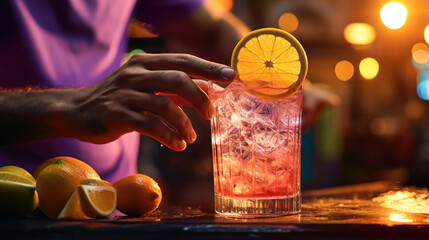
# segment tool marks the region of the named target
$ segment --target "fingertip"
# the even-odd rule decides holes
[[[194,129],[193,129],[189,130],[189,131],[186,138],[185,136],[183,139],[187,144],[190,144],[196,141],[197,137],[197,135]]]
[[[236,73],[234,69],[227,67],[225,67],[221,69],[220,74],[221,72],[221,77],[225,80],[231,80],[231,81],[235,79]]]
[[[186,149],[187,145],[187,144],[183,139],[181,140],[177,143],[177,149],[180,151],[182,151]]]
[[[195,131],[195,130],[192,129],[191,132],[190,139],[190,143],[196,142],[194,141],[197,139],[197,135]]]
[[[213,119],[216,115],[217,111],[216,113],[216,110],[212,104],[209,105],[208,114],[208,120],[209,120]]]

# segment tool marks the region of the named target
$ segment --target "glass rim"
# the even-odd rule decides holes
[[[268,86],[252,87],[248,86],[240,80],[238,80],[236,79],[229,83],[227,83],[228,85],[234,82],[241,84],[240,89],[245,90],[255,91],[262,90],[274,90],[279,91],[283,90],[284,92],[288,91],[294,87],[294,83],[287,87],[281,88],[272,87]],[[224,87],[219,85],[217,81],[211,81],[210,79],[209,84],[209,91],[214,92],[219,92],[224,90],[226,88]],[[302,84],[295,90],[298,91],[302,88]]]

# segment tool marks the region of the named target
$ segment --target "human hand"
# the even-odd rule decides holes
[[[335,94],[329,91],[325,90],[321,88],[314,87],[310,82],[306,80],[303,84],[303,105],[302,126],[302,130],[304,131],[310,128],[315,125],[320,115],[324,109],[330,106],[336,106],[340,104],[340,98]]]
[[[205,119],[211,119],[215,114],[215,110],[207,95],[190,77],[225,82],[232,81],[235,77],[235,71],[226,66],[201,59],[190,55],[180,54],[136,54],[127,62],[98,84],[77,90],[74,101],[76,106],[68,113],[69,123],[72,127],[71,132],[77,139],[97,143],[106,143],[112,141],[129,132],[136,131],[151,137],[174,150],[180,151],[186,149],[186,144],[194,142],[196,138],[196,134],[189,119],[180,107],[170,98],[162,94],[171,94],[179,96],[189,102]],[[171,127],[166,125],[163,120],[169,123]]]

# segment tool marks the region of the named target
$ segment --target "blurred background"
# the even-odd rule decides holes
[[[231,11],[252,30],[265,27],[277,27],[292,33],[301,43],[306,51],[309,62],[308,79],[316,86],[336,93],[341,99],[341,105],[325,110],[314,127],[303,133],[302,142],[302,190],[354,184],[382,180],[429,188],[429,121],[428,117],[429,95],[429,0],[386,1],[360,0],[210,0],[208,4],[222,11]],[[191,109],[186,109],[198,134],[198,139],[183,152],[174,152],[147,137],[142,136],[139,166],[139,171],[151,175],[158,181],[166,194],[164,204],[205,204],[213,201],[213,183],[210,132],[210,124]],[[131,22],[129,50],[140,49],[150,53],[169,52],[169,43],[163,37],[146,31],[143,23]]]

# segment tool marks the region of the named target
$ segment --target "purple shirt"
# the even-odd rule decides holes
[[[202,0],[152,0],[142,1],[128,0],[63,0],[59,1],[55,0],[1,0],[0,6],[0,88],[12,89],[29,87],[48,88],[63,88],[87,86],[99,82],[119,66],[126,50],[127,42],[126,30],[128,22],[135,10],[135,17],[156,26],[167,23],[189,15],[202,6]],[[71,156],[89,163],[100,175],[103,179],[113,182],[123,177],[137,172],[138,133],[134,132],[125,135],[118,140],[107,144],[98,145],[79,141],[72,138],[61,138],[0,147],[0,166],[9,165],[16,165],[22,167],[31,172],[42,162],[52,157],[59,156]]]

